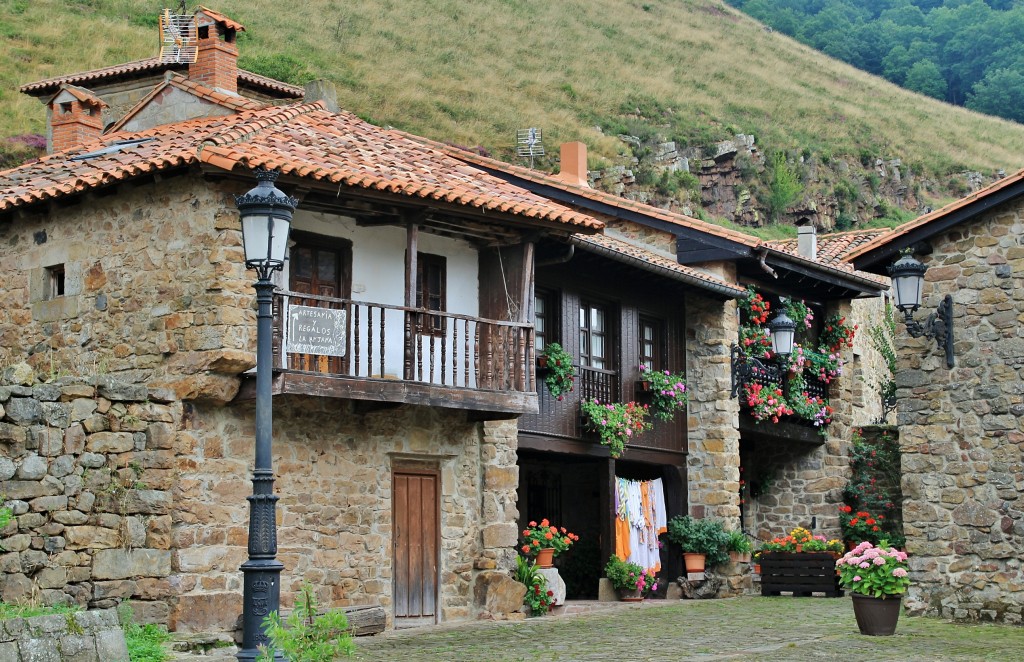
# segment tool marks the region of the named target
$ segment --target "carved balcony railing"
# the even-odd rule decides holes
[[[274,366],[284,385],[279,391],[418,404],[428,404],[484,411],[522,413],[536,410],[533,325],[487,319],[459,314],[286,291],[275,293]]]

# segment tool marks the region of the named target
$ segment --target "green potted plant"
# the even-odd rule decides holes
[[[541,369],[546,370],[544,378],[546,384],[551,395],[561,401],[565,393],[570,392],[574,389],[575,371],[571,357],[562,347],[559,343],[548,343],[538,358],[538,364]]]
[[[644,596],[657,589],[657,585],[655,575],[644,570],[639,564],[626,562],[616,556],[612,555],[605,567],[605,575],[619,594],[621,601],[642,601]]]
[[[667,370],[661,371],[651,369],[644,365],[640,365],[640,381],[650,397],[650,409],[654,416],[666,421],[671,421],[677,410],[684,410],[688,402],[688,391],[683,375],[671,373]]]
[[[908,575],[907,554],[889,546],[888,542],[883,540],[876,546],[869,542],[862,542],[836,562],[840,584],[853,592],[852,596],[855,614],[860,632],[865,635],[886,636],[894,634],[900,611],[902,596],[909,588],[910,582]]]
[[[527,528],[522,531],[522,542],[519,550],[526,556],[535,556],[537,565],[542,568],[552,567],[553,557],[565,551],[575,542],[579,540],[579,536],[567,531],[564,526],[560,528],[553,525],[545,517],[539,524],[535,521],[530,521]]]
[[[726,550],[732,563],[749,563],[751,559],[751,554],[753,550],[753,546],[749,538],[741,530],[736,530],[727,532]]]
[[[665,536],[668,541],[679,546],[683,551],[687,572],[703,572],[705,567],[710,567],[724,563],[728,558],[726,551],[728,536],[721,521],[709,518],[698,519],[687,516],[674,516],[668,521]]]
[[[544,575],[540,573],[537,564],[522,555],[518,555],[515,576],[516,580],[525,585],[526,591],[524,598],[524,604],[529,610],[531,616],[539,616],[549,611],[553,598],[553,592],[547,589],[547,581]]]
[[[620,457],[627,443],[638,435],[652,427],[647,420],[648,406],[634,402],[620,403],[602,403],[594,399],[580,402],[580,406],[588,428],[598,433],[602,444],[608,446],[611,457],[616,458]]]

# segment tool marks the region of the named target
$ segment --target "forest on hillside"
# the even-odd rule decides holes
[[[1024,123],[1024,4],[1018,0],[726,0],[733,6],[771,27],[833,57],[913,91],[987,114]]]

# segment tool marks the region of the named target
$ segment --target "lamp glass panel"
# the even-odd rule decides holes
[[[795,334],[795,328],[782,328],[773,330],[772,329],[771,336],[773,350],[776,355],[788,355],[792,353]]]
[[[893,289],[896,307],[902,311],[917,309],[920,305],[923,291],[923,277],[916,274],[902,275],[893,279]]]
[[[253,214],[242,217],[243,240],[246,262],[264,262],[268,261],[282,263],[286,252],[290,225],[289,221],[264,214]]]

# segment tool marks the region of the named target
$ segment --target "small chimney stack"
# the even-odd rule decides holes
[[[102,110],[108,105],[86,89],[64,83],[59,91],[47,103],[49,124],[47,152],[52,153],[68,150],[99,138],[103,130]]]
[[[813,260],[817,259],[817,246],[816,229],[813,223],[807,218],[801,218],[796,222],[798,236],[797,251],[800,256]]]
[[[237,65],[238,51],[236,40],[237,31],[245,31],[244,26],[218,13],[200,6],[196,13],[198,34],[196,61],[189,65],[189,79],[216,90],[237,95],[238,66]]]
[[[585,143],[576,141],[561,144],[560,172],[557,178],[569,184],[585,187],[589,187],[587,163],[587,149]]]
[[[312,103],[318,101],[322,101],[329,112],[338,113],[340,110],[337,97],[337,88],[334,83],[325,79],[318,79],[307,82],[304,87],[304,103]]]

